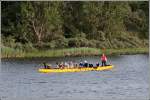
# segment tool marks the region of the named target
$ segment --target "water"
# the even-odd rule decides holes
[[[2,59],[2,63],[0,77],[0,98],[3,100],[148,100],[148,92],[149,88],[148,83],[148,55],[123,55],[121,56],[113,56],[109,57],[109,63],[111,63],[115,66],[113,70],[109,71],[104,71],[98,72],[94,71],[88,72],[66,73],[48,73],[50,74],[38,73],[37,70],[43,61],[54,64],[58,61],[63,61],[70,60],[79,62],[82,58],[82,60],[86,59],[88,62],[95,63],[99,61],[99,57],[86,57],[56,58],[50,58],[18,59]]]

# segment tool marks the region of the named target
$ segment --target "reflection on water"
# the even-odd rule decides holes
[[[77,57],[55,58],[45,58],[23,59],[2,59],[2,64],[0,76],[0,96],[2,100],[39,100],[76,100],[76,99],[83,100],[110,100],[114,99],[117,100],[124,99],[128,100],[139,99],[143,100],[148,98],[148,55],[124,55],[120,56],[113,56],[109,57],[109,63],[111,63],[116,67],[110,71],[103,71],[99,72],[93,71],[89,72],[67,73],[47,73],[49,74],[38,73],[37,70],[41,65],[44,61],[49,63],[54,64],[58,61],[72,61],[79,62],[82,60],[86,60],[91,63],[95,63],[100,60],[100,57],[94,56],[96,57]]]

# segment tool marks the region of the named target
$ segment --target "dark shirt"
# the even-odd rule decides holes
[[[82,67],[83,65],[83,63],[81,63],[78,65]]]
[[[88,67],[88,63],[86,63],[85,62],[84,67]]]
[[[97,63],[96,65],[98,68],[99,64],[99,63]]]

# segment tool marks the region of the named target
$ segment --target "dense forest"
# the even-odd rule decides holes
[[[34,49],[49,49],[77,47],[81,47],[104,48],[131,48],[144,47],[148,47],[148,39],[149,33],[148,34],[149,19],[149,8],[148,1],[88,1],[19,1],[21,2],[15,1],[1,1],[1,31],[2,45],[5,47],[21,49],[26,51]]]

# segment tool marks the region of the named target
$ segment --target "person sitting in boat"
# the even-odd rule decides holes
[[[79,68],[77,67],[79,66],[77,62],[75,62],[74,65],[75,68]]]
[[[79,64],[79,67],[83,67],[83,63],[81,61]]]
[[[48,64],[47,67],[47,69],[51,69],[51,64]]]
[[[105,54],[103,53],[101,57],[102,65],[103,66],[108,66],[106,65],[107,59],[107,58]]]
[[[59,64],[60,63],[56,62],[56,68],[59,68]]]
[[[59,68],[64,68],[64,63],[62,61],[59,65]]]
[[[84,63],[84,67],[88,67],[88,63],[85,59]]]
[[[66,61],[64,64],[65,68],[69,68],[69,65]]]
[[[61,64],[58,65],[59,67],[60,70],[62,67],[62,65]]]
[[[48,65],[48,64],[44,62],[43,64],[45,69],[50,69],[51,67],[51,65]]]
[[[96,65],[96,67],[99,67],[99,62],[97,62]]]
[[[93,64],[91,64],[91,67],[93,67]]]
[[[89,64],[89,67],[93,67],[93,64]]]
[[[75,67],[74,66],[73,62],[71,61],[70,60],[69,67],[71,68]]]
[[[43,64],[45,69],[47,69],[47,64],[44,62]]]

